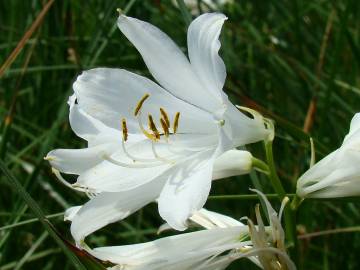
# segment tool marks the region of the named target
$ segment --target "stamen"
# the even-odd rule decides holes
[[[160,111],[163,119],[165,122],[168,128],[169,126],[170,128],[170,121],[168,115],[165,110],[166,109],[164,109],[160,107]]]
[[[165,136],[167,139],[169,136],[169,128],[167,124],[166,125],[166,120],[165,120],[162,118],[160,118],[160,122]]]
[[[152,151],[156,159],[157,159],[161,161],[166,163],[175,164],[176,162],[163,157],[159,156],[155,148],[155,143],[154,141],[150,142],[152,143]]]
[[[113,164],[121,167],[132,168],[150,168],[159,166],[164,165],[162,162],[147,164],[132,164],[124,163],[120,161],[114,159],[110,156],[107,154],[105,152],[102,156],[103,159]]]
[[[145,94],[138,103],[134,111],[134,115],[137,116],[139,113],[143,105],[143,104],[147,98],[149,98],[150,95],[149,94]]]
[[[74,190],[87,193],[88,192],[90,192],[91,191],[87,188],[78,186],[75,184],[71,184],[67,181],[64,179],[59,170],[56,169],[52,167],[52,173],[54,173],[54,174],[59,181],[60,182],[67,187]]]
[[[148,122],[150,130],[152,130],[154,136],[158,141],[160,138],[160,133],[158,131],[154,122],[151,114],[149,114],[148,117]]]
[[[173,127],[173,133],[176,134],[178,127],[179,122],[180,112],[177,112],[175,116]]]
[[[127,127],[126,120],[124,117],[122,120],[122,129],[123,137],[123,141],[126,142],[128,138],[128,131]]]
[[[143,126],[141,116],[141,112],[140,110],[137,117],[138,121],[139,127],[143,134],[152,141],[156,141],[156,137],[152,134],[151,135],[148,131],[147,132]]]
[[[134,162],[150,162],[155,163],[153,162],[158,162],[158,160],[151,158],[140,158],[136,157],[128,152],[125,146],[124,140],[122,140],[122,148],[125,155]]]

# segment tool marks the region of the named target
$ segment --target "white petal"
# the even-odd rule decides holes
[[[309,194],[308,197],[311,198],[337,198],[346,197],[359,196],[360,194],[360,182],[358,181],[346,181],[343,183],[341,183],[326,187],[315,192]]]
[[[306,186],[321,180],[323,178],[324,178],[330,173],[329,168],[333,167],[334,170],[334,166],[339,162],[336,161],[338,156],[339,150],[335,150],[335,151],[326,156],[322,159],[316,163],[303,174],[299,179],[297,183],[297,189],[301,189]]]
[[[226,69],[224,63],[218,54],[221,45],[219,39],[222,26],[227,17],[220,13],[207,13],[209,14],[204,14],[196,18],[189,26],[187,39],[189,56],[191,64],[194,70],[204,86],[208,89],[213,92],[213,94],[221,98],[223,94],[222,89],[223,88],[226,76]]]
[[[226,122],[224,126],[218,126],[218,143],[217,148],[215,153],[215,157],[217,157],[224,153],[225,152],[236,147],[236,146],[234,143],[233,137],[232,126],[228,123],[227,125]]]
[[[246,226],[237,220],[228,216],[224,215],[211,211],[207,210],[204,208],[202,208],[193,215],[189,219],[207,229],[220,228],[226,228],[238,226]]]
[[[69,113],[69,119],[72,130],[76,133],[76,135],[88,141],[91,141],[100,136],[100,134],[107,134],[107,138],[115,138],[115,139],[111,139],[116,141],[116,137],[117,138],[120,138],[121,133],[113,129],[106,126],[102,122],[88,114],[80,108],[78,104],[76,104],[76,95],[71,95],[68,102],[70,108]]]
[[[96,190],[100,192],[117,192],[122,191],[131,190],[149,182],[153,181],[161,176],[170,168],[166,165],[156,167],[146,168],[138,169],[140,168],[132,168],[120,167],[113,164],[107,161],[105,161],[100,164],[89,170],[83,174],[78,177],[77,184],[88,188],[91,190]]]
[[[193,104],[210,112],[217,111],[221,106],[221,100],[205,87],[201,83],[199,79],[193,70],[188,60],[179,48],[169,37],[156,27],[150,24],[137,19],[120,15],[118,21],[118,26],[125,36],[130,40],[140,53],[149,70],[155,79],[167,90],[171,92],[174,96]]]
[[[360,156],[357,149],[350,148],[341,146],[343,147],[336,150],[317,163],[301,176],[297,184],[297,194],[302,197],[307,196],[312,196],[314,192],[318,192],[322,189],[327,189],[332,186],[338,186],[344,184],[349,181],[355,184],[360,174],[360,170],[358,165],[360,161]],[[322,192],[323,196],[327,192]]]
[[[346,145],[346,146],[354,144],[359,144],[360,140],[360,113],[356,113],[352,119],[350,124],[350,128],[349,133],[345,136],[344,140],[343,145],[342,147]]]
[[[83,206],[73,206],[75,207],[71,207],[66,210],[64,216],[64,221],[72,221],[75,216],[81,208]]]
[[[139,209],[156,199],[160,192],[163,183],[160,181],[154,182],[144,185],[132,190],[124,192],[105,192],[98,195],[83,206],[72,219],[71,232],[75,240],[79,244],[88,235],[97,230],[109,224],[125,218]]]
[[[252,157],[251,153],[247,151],[237,150],[229,150],[220,156],[215,160],[213,174],[212,178],[215,180],[216,179],[224,178],[232,176],[246,174],[250,172],[252,168]]]
[[[155,166],[151,163],[141,162],[133,162],[121,149],[110,156],[115,160],[124,163],[124,166],[120,166],[106,160],[103,161],[97,165],[81,174],[76,181],[78,185],[87,187],[94,190],[108,192],[116,192],[128,190],[150,182],[157,178],[161,177],[166,178],[166,172],[173,167],[173,164],[159,161],[159,165]],[[148,139],[143,141],[138,142],[128,147],[127,151],[136,158],[149,158],[156,160],[151,149],[151,143]],[[157,145],[157,153],[163,157],[168,157],[168,151],[166,151],[166,145]],[[135,167],[131,167],[131,165],[139,165],[139,168]],[[129,167],[125,167],[128,163]],[[140,167],[144,165],[144,169]]]
[[[198,165],[190,171],[188,166],[185,165],[172,174],[166,183],[162,191],[158,201],[160,215],[170,226],[177,230],[185,230],[187,226],[187,219],[194,213],[203,207],[210,191],[212,170],[213,166],[213,159],[208,158],[208,160],[204,160]],[[190,167],[195,165],[191,164]]]
[[[61,172],[71,174],[80,174],[102,162],[103,160],[100,153],[105,151],[110,153],[116,149],[117,145],[109,143],[88,148],[78,149],[58,149],[50,151],[47,155],[45,159],[49,161],[52,167],[53,167]]]
[[[318,182],[300,189],[296,191],[301,198],[306,196],[311,197],[313,193],[332,187],[340,186],[348,182],[353,183],[354,186],[358,185],[358,181],[360,174],[360,169],[357,167],[346,167],[340,168],[335,170],[331,173],[322,179]],[[347,194],[343,194],[342,196],[339,193],[339,197],[343,197],[347,196]]]
[[[263,140],[268,137],[270,131],[265,128],[265,125],[261,117],[252,119],[247,116],[241,112],[232,104],[229,101],[227,104],[227,109],[224,116],[225,120],[225,125],[230,124],[232,131],[233,144],[237,147],[243,145]]]
[[[96,248],[90,253],[101,260],[107,260],[117,264],[127,264],[133,266],[147,266],[147,269],[159,269],[157,268],[150,268],[151,266],[156,267],[164,263],[168,266],[173,262],[179,259],[185,261],[185,258],[190,254],[198,255],[202,260],[203,250],[214,248],[212,251],[213,255],[217,254],[216,248],[221,249],[224,245],[233,244],[239,241],[238,236],[246,230],[246,227],[235,227],[224,229],[205,230],[191,233],[187,233],[163,238],[147,243],[131,245]],[[170,268],[161,268],[165,270]],[[206,256],[212,256],[210,254]]]
[[[160,117],[160,107],[164,108],[167,112],[172,122],[176,112],[180,112],[179,131],[194,133],[198,131],[202,133],[213,133],[216,127],[212,118],[209,114],[185,102],[174,97],[158,85],[146,78],[122,69],[98,68],[84,72],[78,77],[73,86],[78,99],[78,103],[82,110],[93,117],[100,120],[108,126],[119,130],[121,119],[126,118],[130,134],[131,133],[139,132],[138,122],[134,115],[134,110],[142,97],[146,94],[150,95],[141,108],[146,118],[148,113],[152,114],[159,127],[162,127],[157,121]]]
[[[359,130],[360,128],[360,113],[356,113],[353,117],[350,124],[350,129],[349,133],[351,134],[351,133]]]

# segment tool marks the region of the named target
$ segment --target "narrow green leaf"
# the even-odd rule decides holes
[[[22,186],[20,183],[8,169],[2,160],[0,160],[0,170],[4,173],[5,178],[15,191],[19,194],[42,224],[49,234],[63,250],[69,259],[77,269],[87,270],[84,266],[79,260],[67,247],[64,243],[58,236],[51,224],[45,216],[40,207],[24,188]]]
[[[176,0],[178,5],[181,12],[186,25],[186,27],[187,25],[188,27],[192,20],[192,17],[185,4],[183,0]]]

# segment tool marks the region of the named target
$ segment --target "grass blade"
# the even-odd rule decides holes
[[[0,169],[3,173],[8,182],[13,188],[13,189],[19,193],[19,194],[42,224],[49,234],[63,250],[69,259],[77,269],[87,270],[86,269],[76,256],[73,254],[59,237],[50,224],[50,222],[46,218],[40,207],[23,187],[20,183],[8,169],[2,160],[0,160]]]

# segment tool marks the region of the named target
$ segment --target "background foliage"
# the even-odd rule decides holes
[[[73,134],[68,123],[66,101],[72,90],[71,84],[82,70],[100,66],[125,68],[150,77],[139,54],[116,27],[116,8],[120,7],[130,15],[148,21],[162,29],[186,50],[186,16],[170,1],[151,0],[147,1],[95,0],[80,1],[0,0],[0,60],[2,77],[0,83],[0,157],[64,237],[71,240],[67,224],[62,221],[62,213],[67,207],[84,203],[87,198],[67,189],[56,181],[43,157],[51,148],[81,148],[85,144]],[[223,29],[221,53],[226,64],[228,75],[225,90],[234,102],[260,110],[265,115],[275,120],[277,135],[274,148],[279,173],[288,193],[294,193],[296,180],[309,166],[309,135],[314,138],[318,159],[338,147],[347,131],[351,117],[359,109],[360,81],[359,71],[360,59],[360,2],[356,0],[327,1],[275,0],[243,0],[216,7],[229,17]],[[359,269],[360,231],[359,201],[341,200],[337,201],[308,201],[301,206],[298,217],[299,251],[296,259],[300,269]],[[65,258],[60,248],[30,210],[1,174],[0,186],[0,269],[74,269],[72,261]],[[157,227],[162,223],[154,203],[124,221],[111,225],[88,238],[91,245],[103,245],[133,243],[155,239]],[[215,182],[211,195],[236,194],[249,194],[248,187],[260,187],[266,194],[274,193],[267,179],[255,173],[250,175]],[[257,197],[245,197],[234,199],[214,197],[207,202],[207,208],[237,217],[252,216]],[[255,156],[263,158],[263,147],[259,144],[250,146]],[[244,260],[231,265],[234,270],[240,267],[256,269]],[[307,233],[338,229],[335,233],[312,237]],[[10,64],[5,62],[14,50],[18,53]],[[40,14],[46,4],[49,9]],[[24,42],[15,49],[22,37]],[[30,26],[36,24],[32,32]]]

